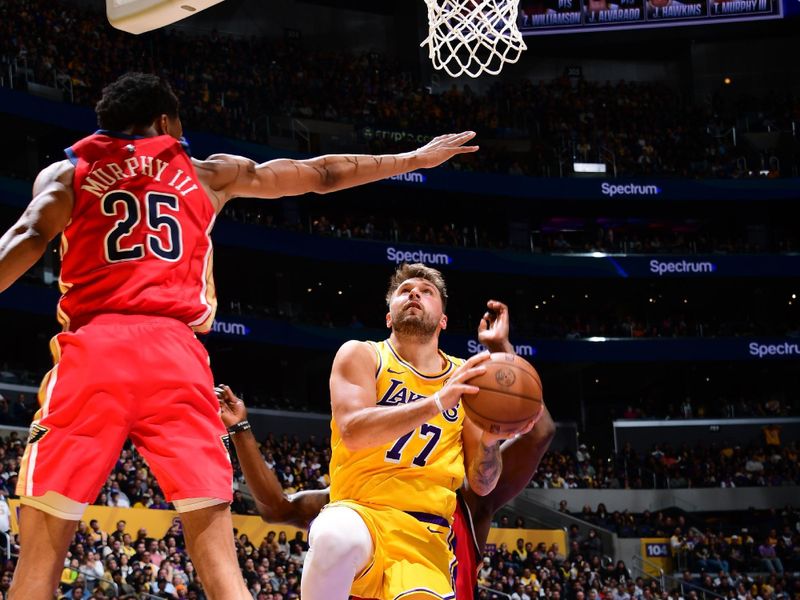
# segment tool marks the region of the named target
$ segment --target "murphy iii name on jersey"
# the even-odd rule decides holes
[[[183,197],[200,187],[191,175],[180,169],[170,168],[169,163],[151,156],[142,155],[124,159],[122,164],[111,162],[90,171],[81,185],[81,189],[93,194],[98,198],[102,198],[104,193],[118,181],[131,178],[138,175],[148,177],[157,182],[163,182],[177,191]]]

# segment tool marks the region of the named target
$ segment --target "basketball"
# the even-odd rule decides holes
[[[466,382],[481,389],[477,394],[462,396],[462,403],[467,416],[481,429],[494,434],[502,434],[516,432],[532,419],[538,420],[543,410],[543,395],[540,377],[532,365],[517,355],[502,353],[492,353],[489,360],[484,363],[487,372]]]

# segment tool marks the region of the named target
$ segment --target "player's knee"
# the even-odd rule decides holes
[[[346,564],[351,565],[357,569],[363,567],[372,555],[372,543],[369,531],[360,516],[352,510],[344,507],[333,507],[322,512],[312,525],[309,537],[311,557],[315,566],[320,569],[338,568]]]

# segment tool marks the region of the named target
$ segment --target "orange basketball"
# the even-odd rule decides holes
[[[532,419],[537,420],[541,416],[543,408],[543,398],[541,380],[533,366],[521,357],[506,353],[492,353],[490,359],[482,364],[487,368],[486,373],[467,381],[468,384],[478,386],[481,390],[476,394],[463,396],[462,401],[466,414],[477,426],[486,431],[495,434],[511,433],[520,429]]]

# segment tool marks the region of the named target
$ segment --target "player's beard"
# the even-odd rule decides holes
[[[419,314],[411,314],[406,311],[402,311],[397,316],[392,318],[392,330],[397,334],[404,336],[426,339],[431,338],[435,333],[439,323],[429,316],[424,311]]]

